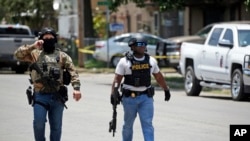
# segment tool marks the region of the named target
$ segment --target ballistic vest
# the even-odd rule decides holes
[[[54,50],[56,51],[52,54],[44,54],[44,52],[42,51],[39,56],[37,62],[36,60],[37,65],[42,73],[40,73],[37,71],[33,69],[31,70],[31,74],[30,74],[32,82],[41,83],[42,83],[44,87],[42,91],[45,92],[55,92],[59,87],[60,84],[61,86],[63,79],[63,75],[62,62],[60,59],[60,51],[58,50]]]
[[[131,59],[130,58],[131,64],[132,64],[130,68],[132,73],[131,75],[124,75],[125,78],[124,83],[124,84],[131,85],[137,87],[141,86],[145,86],[147,87],[151,85],[151,76],[150,69],[151,67],[149,62],[150,56],[147,54],[145,54],[145,59],[141,61],[135,60],[134,57]]]

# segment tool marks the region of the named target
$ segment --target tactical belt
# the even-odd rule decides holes
[[[127,89],[123,89],[122,92],[122,94],[126,97],[136,97],[142,95],[147,95],[148,97],[152,97],[153,95],[153,94],[149,89],[151,88],[147,89],[144,91],[132,91]]]

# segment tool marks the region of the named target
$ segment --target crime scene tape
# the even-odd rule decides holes
[[[83,48],[78,49],[79,52],[89,54],[93,54],[94,52],[94,50],[90,50],[95,46],[93,45],[89,45],[91,46],[86,46]],[[161,56],[157,55],[152,57],[155,57],[153,58],[160,59],[171,59],[169,58],[174,59],[178,59],[181,57],[178,55],[171,55],[165,56],[167,55],[163,55]],[[124,55],[116,54],[118,55],[113,55],[115,56],[119,56],[120,57]]]
[[[90,49],[94,47],[94,45],[89,45],[91,46],[86,46],[83,48],[78,49],[79,52],[89,54],[93,54],[94,52],[95,51]]]
[[[165,55],[161,56],[153,56],[154,58],[159,59],[171,59],[169,58],[174,59],[179,59],[181,57],[178,55],[169,55],[167,56]]]

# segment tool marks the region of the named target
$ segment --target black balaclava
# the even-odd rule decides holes
[[[55,49],[55,46],[56,40],[53,38],[49,39],[43,39],[44,43],[43,44],[43,48],[44,52],[49,54],[53,53]]]

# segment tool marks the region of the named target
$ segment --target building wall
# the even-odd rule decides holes
[[[199,8],[191,8],[190,11],[191,9],[190,21],[189,34],[193,34],[197,32],[199,30],[201,29],[199,28],[204,26],[204,24],[203,13],[201,9]]]
[[[117,12],[111,14],[111,22],[115,22],[124,24],[124,30],[118,32],[115,34],[119,34],[129,32],[145,32],[157,35],[163,38],[167,38],[172,36],[176,36],[182,34],[183,34],[183,28],[184,22],[183,17],[183,12],[175,10],[166,12],[160,12],[154,7],[148,6],[144,8],[140,8],[136,7],[136,4],[132,3],[128,3],[127,5],[123,5],[119,7]],[[112,20],[112,17],[116,17],[116,20]]]
[[[164,38],[167,38],[175,36],[182,35],[183,33],[183,27],[185,22],[184,17],[184,13],[183,11],[173,10],[171,11],[169,11],[161,13],[161,17],[160,21],[161,27],[159,30],[160,30],[160,36]]]
[[[250,20],[250,10],[248,11],[246,11],[246,6],[242,3],[240,8],[239,6],[239,13],[236,13],[240,15],[239,19],[242,20]]]
[[[184,28],[184,35],[188,35],[196,33],[197,31],[210,23],[205,23],[206,19],[204,13],[205,13],[205,9],[201,7],[197,6],[192,6],[194,7],[187,7],[185,8],[184,21],[185,21]],[[225,9],[221,19],[220,18],[216,18],[219,19],[221,20],[213,21],[215,22],[229,21],[240,20],[250,20],[250,13],[246,11],[246,7],[243,2],[242,3],[237,5],[233,5],[229,6],[229,5],[224,7]],[[218,13],[218,17],[219,15],[221,13]],[[235,8],[234,9],[234,10],[231,9]]]
[[[119,7],[117,12],[112,13],[110,17],[110,22],[113,23],[119,23],[124,24],[124,30],[122,31],[118,31],[117,34],[119,34],[129,32],[151,32],[152,21],[152,17],[148,11],[147,12],[145,8],[140,8],[136,7],[135,3],[128,3],[127,5],[123,5]]]

